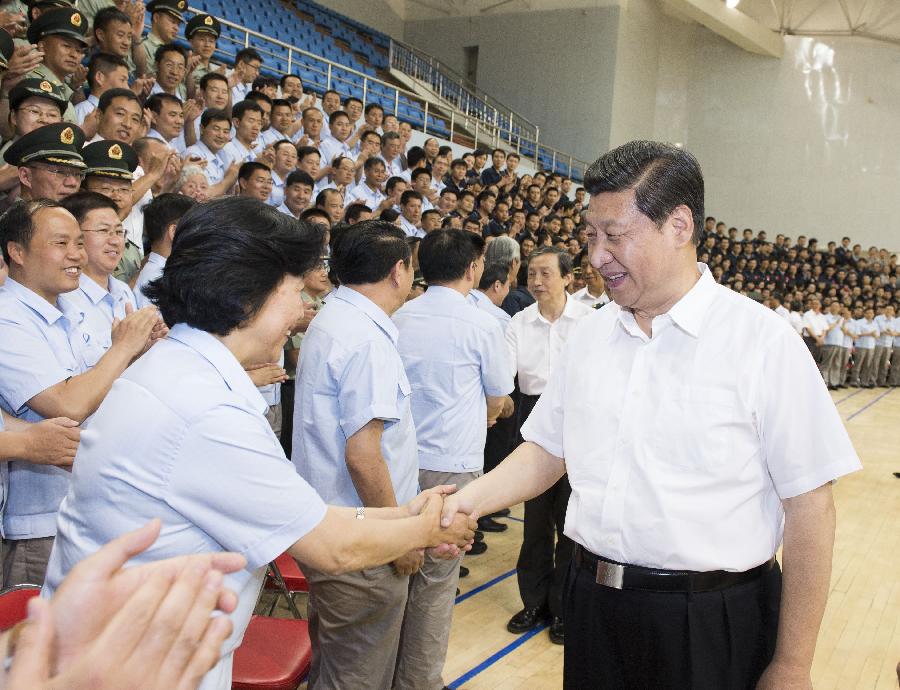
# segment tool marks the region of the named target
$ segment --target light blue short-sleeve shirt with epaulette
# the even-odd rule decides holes
[[[39,422],[44,418],[28,406],[28,401],[41,392],[71,377],[84,373],[89,368],[83,335],[76,318],[62,302],[55,306],[9,277],[0,289],[0,405],[8,413],[29,422]],[[56,516],[60,502],[68,490],[70,473],[58,467],[34,464],[22,461],[11,461],[5,470],[8,475],[8,489],[3,510],[3,532],[6,539],[29,539],[53,536],[56,531]]]
[[[234,551],[247,557],[246,569],[225,576],[224,585],[238,594],[238,607],[231,615],[235,630],[223,645],[221,661],[202,679],[201,690],[230,690],[232,651],[239,645],[263,583],[266,565],[317,526],[328,508],[289,462],[264,416],[266,405],[236,357],[214,335],[177,323],[166,337],[136,362],[116,381],[83,433],[74,468],[71,488],[59,509],[58,532],[48,566],[44,596],[51,595],[74,565],[109,541],[158,517],[163,522],[160,536],[149,549],[131,559],[131,565],[194,553]]]
[[[482,470],[486,437],[486,396],[499,397],[512,393],[513,383],[503,331],[496,319],[474,305],[456,289],[431,285],[424,294],[405,304],[393,317],[399,333],[398,347],[412,390],[412,409],[417,438],[420,469],[458,473]]]
[[[398,333],[395,325],[384,311],[361,293],[342,285],[331,294],[307,330],[300,353],[296,379],[292,458],[299,474],[313,486],[327,503],[344,506],[361,506],[362,502],[351,479],[345,460],[346,441],[373,419],[384,421],[381,450],[389,472],[398,504],[406,503],[418,493],[418,465],[416,435],[410,405],[410,386],[397,347]]]
[[[108,277],[107,289],[102,287],[92,279],[82,273],[79,289],[60,296],[60,301],[66,305],[66,312],[74,318],[75,311],[80,315],[79,324],[83,334],[87,336],[86,345],[87,353],[86,357],[88,365],[93,367],[112,345],[111,331],[114,320],[124,319],[127,314],[126,305],[130,305],[133,309],[137,308],[135,295],[127,284],[111,276]]]

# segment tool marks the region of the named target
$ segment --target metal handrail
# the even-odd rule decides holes
[[[321,77],[327,89],[343,90],[348,93],[361,88],[364,107],[372,97],[374,86],[383,98],[393,98],[393,114],[399,114],[401,95],[406,99],[408,107],[421,116],[423,133],[441,136],[452,141],[455,135],[474,139],[474,147],[502,148],[516,152],[524,158],[532,159],[538,169],[545,167],[555,170],[557,162],[564,166],[564,173],[575,179],[582,179],[588,164],[562,151],[539,142],[539,128],[518,118],[515,114],[504,124],[494,112],[489,119],[473,112],[474,104],[467,110],[457,107],[443,99],[432,99],[373,77],[347,66],[332,61],[224,18],[216,16],[222,25],[238,34],[237,38],[229,35],[223,30],[216,53],[233,59],[238,50],[252,45],[264,58],[266,68],[277,74],[296,74],[299,66]],[[445,120],[446,129],[429,122],[429,116]],[[550,158],[550,166],[544,166],[541,155]],[[190,7],[189,12],[200,13],[206,10]],[[525,128],[523,123],[534,128],[533,133]]]

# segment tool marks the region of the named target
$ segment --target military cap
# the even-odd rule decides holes
[[[41,97],[51,100],[59,106],[61,113],[65,111],[68,104],[68,100],[62,90],[61,86],[40,78],[27,78],[19,82],[10,92],[9,98],[10,102],[10,110],[15,110],[26,99],[32,97]]]
[[[8,66],[8,60],[11,58],[14,51],[14,42],[12,36],[4,29],[0,28],[0,69],[5,70]]]
[[[82,149],[82,156],[87,167],[86,174],[132,181],[134,171],[137,167],[139,162],[137,154],[133,147],[124,142],[113,140],[100,140],[87,145]]]
[[[180,21],[184,21],[183,13],[186,9],[187,5],[185,0],[151,0],[146,5],[146,9],[152,14],[158,12],[166,12]]]
[[[29,21],[34,21],[33,16],[33,12],[35,9],[39,9],[43,10],[55,8],[73,8],[76,3],[72,0],[23,0],[28,9],[28,15]]]
[[[221,24],[216,18],[208,14],[197,14],[186,24],[185,31],[185,36],[189,41],[195,33],[203,32],[210,33],[217,39],[221,36]]]
[[[86,38],[89,26],[89,22],[85,15],[75,8],[54,8],[44,12],[28,27],[27,38],[30,43],[36,43],[42,38],[52,35],[60,35],[75,39],[87,45]]]
[[[81,152],[86,137],[79,127],[68,122],[61,122],[43,126],[21,137],[12,143],[4,155],[6,162],[17,167],[22,167],[33,161],[39,161],[70,166],[82,169],[86,168]]]

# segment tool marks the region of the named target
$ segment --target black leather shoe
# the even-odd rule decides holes
[[[552,619],[549,629],[549,634],[550,640],[553,644],[562,645],[564,644],[564,623],[562,618],[554,616]]]
[[[507,624],[508,631],[514,634],[521,634],[531,630],[544,623],[548,617],[548,612],[546,608],[542,607],[540,608],[524,609],[513,616]]]
[[[470,550],[465,553],[469,556],[473,556],[483,554],[487,549],[487,545],[482,541],[475,541],[472,545]]]
[[[469,574],[469,569],[463,566],[459,566],[459,577],[462,578],[467,577]]]
[[[480,531],[494,533],[506,531],[508,529],[508,525],[499,522],[489,517],[478,518],[478,527]]]
[[[486,516],[487,518],[508,517],[510,514],[510,508],[505,508],[500,510]]]
[[[474,541],[477,542],[482,542],[484,539],[484,532],[480,530],[476,529],[474,533]]]

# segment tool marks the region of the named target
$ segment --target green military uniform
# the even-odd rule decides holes
[[[163,12],[167,13],[175,18],[180,22],[184,21],[183,11],[187,8],[186,0],[151,0],[147,3],[146,8],[152,15],[158,12]],[[151,30],[141,43],[141,47],[145,52],[148,72],[152,71],[155,60],[156,51],[160,46],[165,45],[163,41],[153,33],[151,28]]]
[[[34,43],[47,36],[58,35],[76,39],[87,46],[86,36],[89,25],[85,16],[78,9],[64,8],[46,10],[28,27],[27,36],[29,42]],[[68,103],[62,118],[69,122],[77,122],[75,111],[70,99],[74,92],[70,85],[51,71],[45,64],[41,64],[25,76],[47,81],[60,87]]]
[[[196,33],[210,33],[217,41],[221,34],[221,24],[216,18],[208,14],[197,14],[188,22],[185,28],[185,36],[189,42]],[[200,64],[195,68],[191,75],[195,82],[195,88],[199,88],[199,82],[205,75],[217,69],[217,67],[211,62],[205,65]]]
[[[78,0],[78,9],[86,16],[91,27],[93,27],[94,19],[98,11],[107,7],[112,7],[116,6],[114,0]]]
[[[134,172],[139,162],[136,151],[126,143],[112,140],[102,140],[86,145],[81,152],[87,167],[86,175],[132,181]],[[126,239],[126,246],[122,257],[113,274],[118,279],[128,283],[139,272],[142,264],[143,256],[141,249],[130,239]]]

